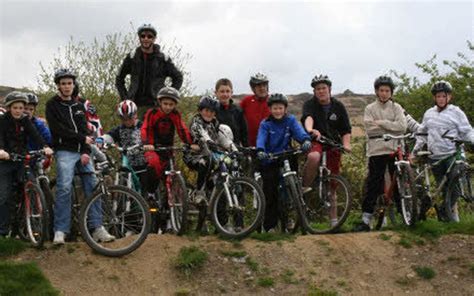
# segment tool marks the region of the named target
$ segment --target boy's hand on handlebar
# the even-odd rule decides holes
[[[144,145],[143,148],[144,151],[152,151],[156,148],[152,145]]]
[[[264,160],[268,158],[268,154],[267,153],[263,151],[259,151],[258,153],[257,151],[257,158],[260,160]]]
[[[82,165],[86,165],[88,164],[90,160],[90,156],[87,154],[82,154],[80,158],[81,162]]]
[[[6,160],[10,159],[10,155],[4,150],[2,150],[4,149],[0,150],[0,159],[2,160]]]
[[[53,155],[54,151],[49,147],[45,147],[44,150],[44,152],[46,156],[50,156]]]
[[[86,136],[85,139],[85,143],[89,145],[93,144],[94,143],[94,139],[92,137]]]
[[[321,138],[321,134],[318,130],[312,129],[314,130],[309,131],[309,134],[314,138],[317,140],[319,140]]]
[[[350,153],[352,150],[351,145],[349,144],[345,144],[347,145],[343,145],[343,147],[345,151]]]
[[[200,151],[200,146],[196,144],[191,144],[190,146],[191,150],[196,151]]]
[[[301,148],[303,152],[307,152],[311,150],[312,146],[312,145],[311,141],[307,140],[303,142],[301,146]]]

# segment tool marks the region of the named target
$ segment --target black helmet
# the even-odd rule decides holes
[[[140,36],[142,32],[147,31],[152,32],[152,33],[156,38],[157,33],[156,29],[150,24],[144,24],[137,28],[137,34]]]
[[[22,102],[26,104],[28,103],[28,97],[26,93],[21,92],[17,91],[13,91],[8,94],[7,95],[5,98],[5,106],[7,107],[11,105],[16,102]]]
[[[320,74],[322,75],[317,75],[312,79],[311,83],[311,87],[313,87],[314,88],[317,84],[322,83],[326,84],[329,87],[333,86],[332,85],[332,83],[328,76],[326,75]]]
[[[54,75],[54,82],[57,84],[59,84],[60,79],[65,78],[72,78],[75,84],[76,76],[71,70],[66,68],[62,68],[57,70]]]
[[[166,86],[162,88],[159,91],[157,95],[157,99],[165,98],[169,98],[174,100],[177,104],[179,102],[180,98],[180,94],[178,90],[172,87]]]
[[[378,90],[379,87],[383,85],[388,86],[390,87],[392,94],[396,85],[394,83],[390,76],[380,76],[375,80],[374,85],[375,90]]]
[[[450,83],[446,81],[443,80],[435,82],[431,88],[431,92],[434,96],[435,95],[439,92],[453,93],[452,92],[452,87]]]
[[[214,97],[209,95],[202,96],[199,102],[198,109],[201,110],[205,108],[207,108],[214,111],[215,112],[217,112],[219,102],[218,104],[218,101]]]
[[[28,99],[28,103],[26,104],[36,105],[34,106],[38,105],[39,101],[39,100],[38,96],[33,93],[26,93]]]
[[[250,79],[249,83],[251,87],[255,87],[255,86],[260,84],[267,83],[267,85],[269,81],[266,75],[260,72],[257,72],[257,73],[250,77]]]
[[[268,99],[267,103],[269,107],[275,103],[281,103],[285,105],[287,108],[288,104],[288,99],[286,95],[278,93],[274,93],[276,94],[271,94]]]

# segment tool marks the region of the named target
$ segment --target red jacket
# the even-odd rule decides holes
[[[159,108],[148,109],[145,115],[143,124],[141,128],[141,137],[144,144],[168,146],[173,146],[175,133],[176,130],[179,136],[184,143],[191,144],[192,142],[190,134],[188,129],[182,120],[180,113],[175,110],[168,114],[166,114]]]
[[[255,97],[255,95],[250,95],[245,97],[240,103],[240,105],[244,113],[244,116],[247,122],[248,134],[248,146],[256,146],[256,140],[259,127],[262,120],[266,118],[270,115],[270,111],[267,102],[267,98],[263,100],[260,100]]]

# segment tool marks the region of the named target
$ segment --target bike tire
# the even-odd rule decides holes
[[[86,242],[93,250],[102,255],[112,257],[120,257],[128,254],[134,251],[145,241],[150,229],[150,215],[147,202],[137,193],[126,187],[118,185],[106,186],[107,195],[101,192],[97,192],[90,198],[85,201],[82,207],[80,221],[81,235]],[[96,211],[100,206],[102,225],[108,232],[116,237],[115,241],[102,243],[93,239],[93,230],[89,226],[89,215],[94,211],[93,206]],[[130,213],[132,210],[137,212]],[[136,224],[132,223],[136,221]]]
[[[385,196],[384,194],[380,194],[377,198],[372,218],[370,225],[372,230],[379,230],[386,224],[387,218],[387,209],[385,200]]]
[[[225,188],[222,184],[216,191],[210,202],[211,214],[212,221],[219,234],[226,238],[235,239],[240,239],[247,236],[261,226],[263,218],[265,206],[265,199],[263,191],[256,181],[247,177],[236,177],[229,180],[229,192],[236,195],[239,201],[241,209],[231,208],[228,204]],[[233,220],[234,226],[228,226],[228,220]],[[240,223],[241,220],[242,227],[234,225]],[[241,228],[240,231],[235,231],[237,227]],[[225,221],[221,221],[225,214]]]
[[[45,198],[47,210],[48,212],[48,235],[47,239],[52,240],[54,236],[54,214],[53,210],[54,204],[54,196],[49,183],[48,179],[43,177],[44,178],[39,178],[39,182],[41,190],[42,190]]]
[[[455,171],[457,171],[456,177],[452,179],[457,181],[455,182],[451,182],[448,189],[445,201],[445,205],[446,215],[449,221],[459,222],[463,216],[468,216],[472,215],[473,211],[473,201],[474,201],[472,184],[473,180],[472,172],[466,168],[458,167],[464,164],[459,164]]]
[[[295,220],[295,224],[293,229],[285,229],[295,235],[301,227],[302,234],[307,234],[307,226],[305,226],[308,222],[302,221],[306,219],[305,214],[304,216],[305,211],[305,207],[301,199],[302,195],[302,191],[297,187],[298,181],[295,175],[288,175],[285,179],[285,183],[288,194],[291,201],[295,207],[295,217],[291,217],[291,209],[284,207],[285,215],[289,217],[294,220]]]
[[[397,173],[397,182],[398,190],[400,201],[401,214],[403,223],[408,226],[414,226],[416,222],[419,215],[417,207],[417,196],[413,170],[409,164],[405,165],[401,165],[399,173]],[[395,203],[392,204],[395,206]]]
[[[324,176],[325,179],[321,181],[319,176],[316,180],[313,186],[312,191],[304,195],[305,203],[305,217],[306,225],[307,231],[313,234],[321,234],[335,232],[340,227],[341,227],[348,217],[352,207],[352,200],[351,189],[347,180],[340,176],[335,175]],[[336,203],[334,207],[329,200],[330,197],[324,196],[329,192],[331,188],[333,188],[336,196]],[[332,207],[335,210],[337,221],[334,225],[331,225],[330,212]]]
[[[34,246],[38,248],[42,247],[44,242],[48,236],[48,214],[46,202],[43,193],[41,189],[38,185],[28,181],[24,188],[24,210],[26,225],[26,229],[29,240],[32,244]]]
[[[171,196],[168,192],[168,204],[170,211],[170,218],[172,227],[174,232],[178,235],[184,234],[187,229],[188,196],[188,190],[186,187],[185,182],[181,174],[174,174],[168,177],[171,178]]]

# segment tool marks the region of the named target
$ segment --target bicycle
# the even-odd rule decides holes
[[[260,226],[263,218],[265,206],[265,198],[262,190],[255,180],[233,173],[239,166],[239,157],[243,156],[240,152],[214,151],[211,158],[209,178],[214,185],[210,194],[210,201],[197,199],[195,192],[191,194],[190,204],[198,209],[199,215],[197,228],[200,229],[209,211],[211,215],[211,220],[217,231],[225,238],[238,239],[246,237]],[[204,184],[201,190],[206,190],[206,184]]]
[[[30,162],[42,158],[44,155],[44,151],[40,150],[35,151],[29,151],[26,155],[22,155],[14,153],[10,153],[10,160],[14,162],[22,162],[24,165],[24,171],[20,181],[22,185],[21,191],[18,195],[19,199],[16,205],[15,216],[12,223],[14,228],[12,232],[13,234],[16,230],[20,238],[29,240],[34,246],[40,248],[48,236],[48,228],[49,214],[47,204],[42,190],[38,183],[38,181],[33,175],[31,171]]]
[[[440,159],[431,164],[428,158],[432,154],[428,151],[420,151],[415,154],[417,160],[420,165],[416,169],[415,183],[418,189],[420,210],[419,215],[420,219],[426,219],[425,213],[431,206],[435,197],[440,197],[447,185],[446,196],[442,202],[440,207],[436,204],[434,204],[439,220],[444,221],[459,221],[462,215],[472,213],[472,205],[474,198],[472,185],[473,179],[473,170],[464,158],[464,143],[465,142],[444,136],[454,142],[456,146],[456,151],[453,155]],[[442,179],[432,192],[431,188],[430,175],[429,171],[432,167],[438,165],[444,161],[449,161],[448,169]]]
[[[384,187],[384,193],[378,196],[373,216],[371,228],[378,230],[385,226],[387,221],[386,217],[388,216],[392,224],[396,225],[399,224],[397,216],[398,211],[401,215],[402,223],[408,226],[412,226],[416,223],[418,214],[417,205],[418,205],[416,193],[414,173],[409,158],[410,152],[404,142],[405,139],[412,138],[412,134],[397,135],[385,134],[380,137],[371,137],[374,138],[380,138],[385,141],[393,140],[397,140],[397,146],[396,150],[392,155],[394,159],[394,172],[390,178],[389,185]],[[394,201],[394,194],[398,193],[398,200]]]
[[[36,177],[36,181],[39,185],[44,195],[48,212],[48,227],[49,225],[47,240],[51,240],[54,235],[53,225],[54,226],[53,220],[54,216],[53,214],[54,196],[52,192],[49,178],[47,174],[49,170],[51,163],[51,155],[46,157],[40,157],[34,164],[34,174]]]
[[[318,141],[323,147],[319,169],[319,173],[312,186],[310,191],[304,195],[305,207],[305,226],[308,232],[312,234],[321,234],[335,232],[343,225],[350,213],[352,206],[352,197],[350,185],[344,177],[332,174],[327,165],[327,151],[330,149],[338,149],[342,154],[346,152],[345,148],[340,144],[322,135]]]

